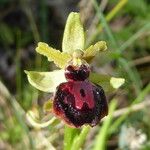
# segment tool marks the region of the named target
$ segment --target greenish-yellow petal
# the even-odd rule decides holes
[[[60,52],[60,51],[53,48],[49,46],[47,46],[49,45],[43,42],[39,42],[38,44],[38,48],[37,46],[36,50],[38,53],[47,57],[49,61],[53,61],[56,65],[57,66],[61,68],[64,68],[69,60],[71,59],[71,57],[68,53],[62,52]]]
[[[91,61],[98,52],[102,52],[106,50],[107,50],[107,46],[105,41],[100,41],[96,43],[97,44],[92,45],[85,50],[84,52],[83,59],[85,59],[87,62]]]

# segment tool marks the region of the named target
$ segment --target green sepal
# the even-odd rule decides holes
[[[68,54],[64,52],[60,52],[60,51],[48,46],[48,44],[41,42],[39,42],[38,44],[38,48],[37,46],[36,50],[38,53],[47,57],[49,61],[54,61],[54,62],[56,65],[57,66],[61,68],[64,68],[69,60],[71,59],[71,56]]]
[[[80,15],[79,13],[71,12],[68,17],[65,28],[63,38],[62,44],[62,48],[63,52],[66,52],[72,54],[73,51],[78,49],[80,50],[84,50],[85,40],[84,31],[83,26],[80,19]]]
[[[98,52],[102,52],[106,50],[107,50],[107,46],[105,41],[100,41],[96,43],[97,44],[92,45],[85,50],[84,52],[83,59],[84,59],[88,62],[89,62],[95,57]]]
[[[66,82],[66,80],[64,74],[64,70],[55,70],[51,72],[43,72],[29,71],[25,71],[25,72],[27,75],[28,80],[30,84],[36,88],[41,91],[48,92],[55,92],[56,88],[60,83],[65,82]]]
[[[102,87],[106,93],[111,93],[115,91],[117,89],[122,85],[124,84],[125,80],[126,79],[121,78],[117,78],[106,75],[99,74],[95,73],[91,73],[89,78],[91,82],[92,82],[101,86],[102,86]]]
[[[38,111],[35,107],[33,111],[33,109],[28,111],[26,114],[26,118],[29,124],[29,125],[33,126],[33,127],[38,129],[45,128],[54,123],[56,119],[55,117],[51,117],[51,119],[47,121],[40,120],[39,116],[37,118],[37,115],[39,115],[39,111]]]

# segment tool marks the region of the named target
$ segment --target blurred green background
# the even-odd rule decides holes
[[[117,109],[114,114],[110,124],[103,123],[98,126],[91,129],[82,145],[82,149],[87,150],[101,150],[105,149],[112,150],[150,150],[150,112],[149,108],[150,104],[150,29],[150,0],[103,0],[99,1],[93,0],[8,0],[0,0],[0,150],[28,150],[32,149],[43,150],[59,150],[63,149],[64,124],[59,122],[44,129],[35,129],[27,124],[25,117],[25,113],[33,107],[39,110],[41,119],[45,115],[42,109],[44,102],[52,96],[35,90],[28,82],[24,70],[33,70],[48,71],[56,68],[53,64],[48,62],[46,58],[42,57],[35,53],[35,49],[39,41],[43,41],[56,48],[61,50],[61,44],[65,22],[70,11],[77,11],[81,13],[81,18],[85,28],[86,34],[86,46],[100,40],[105,40],[108,45],[108,52],[103,54],[99,54],[94,60],[91,65],[92,70],[104,74],[125,78],[126,82],[120,89],[115,92],[106,94],[109,102],[113,99],[117,99]],[[98,141],[99,131],[103,132],[102,140]],[[98,142],[105,147],[98,147]],[[130,105],[135,109],[130,109]]]

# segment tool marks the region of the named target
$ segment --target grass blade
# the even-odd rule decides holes
[[[128,1],[129,0],[120,0],[116,6],[107,14],[109,15],[106,15],[106,21],[109,22],[116,16],[114,15],[118,15],[117,14],[125,5]],[[102,25],[100,24],[97,29],[95,34],[91,35],[91,37],[88,41],[86,45],[88,46],[89,45],[93,42],[102,30]]]
[[[108,25],[106,20],[101,10],[96,1],[97,0],[93,0],[93,5],[96,10],[97,14],[98,17],[101,22],[102,26],[105,30],[108,36],[114,47],[116,46],[116,41],[113,36],[109,27],[109,25]]]
[[[135,104],[141,102],[150,91],[150,84],[148,84],[140,93],[138,97],[134,100],[133,101],[131,105],[129,106],[128,111],[121,116],[112,124],[110,132],[113,133],[119,126],[128,116],[131,111],[131,107]]]
[[[85,126],[82,130],[79,136],[74,139],[71,150],[80,150],[81,148],[81,147],[85,141],[86,138],[88,133],[89,133],[90,129],[90,126]]]
[[[72,146],[72,143],[75,137],[78,135],[79,129],[74,128],[70,128],[70,127],[66,125],[65,127],[64,136],[64,150],[70,150]]]
[[[94,146],[93,150],[105,150],[105,147],[108,135],[109,135],[109,130],[108,130],[111,124],[113,117],[113,113],[116,107],[117,103],[115,100],[112,100],[109,106],[109,114],[105,121],[104,121],[103,125],[99,131],[99,132],[96,138],[96,142]]]

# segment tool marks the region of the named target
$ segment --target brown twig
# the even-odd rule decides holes
[[[150,55],[145,57],[144,57],[133,60],[130,64],[131,66],[135,66],[143,64],[150,62]]]
[[[133,105],[130,109],[131,113],[132,112],[138,111],[150,106],[150,100],[146,100],[138,104]],[[127,107],[125,108],[119,109],[114,112],[113,117],[118,117],[125,113],[129,111],[129,108]]]

